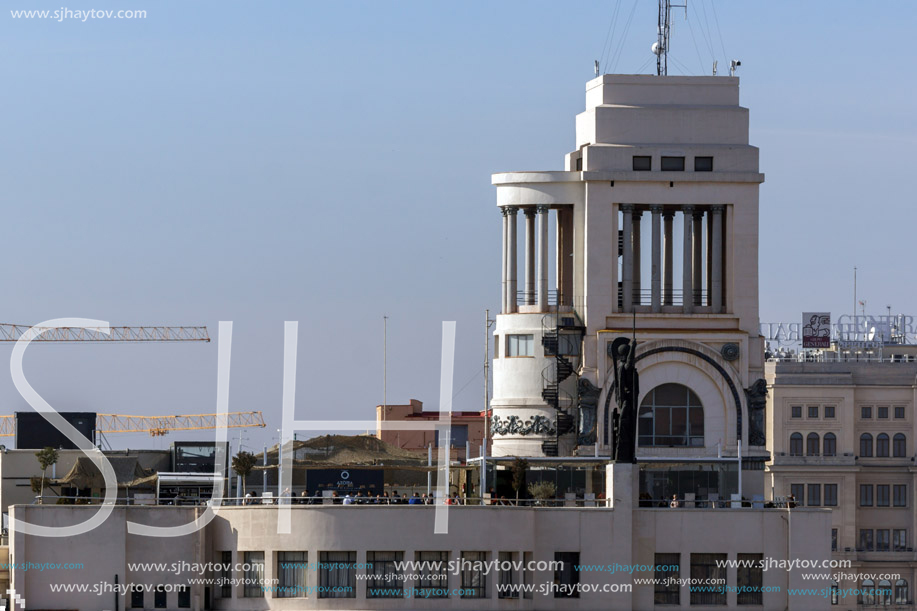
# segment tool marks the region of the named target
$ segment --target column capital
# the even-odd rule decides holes
[[[629,212],[633,211],[634,207],[632,204],[620,204],[619,207],[622,212]]]
[[[650,212],[654,214],[659,214],[663,212],[663,206],[661,205],[650,205],[649,208]]]
[[[546,214],[550,211],[550,207],[546,205],[539,205],[535,207],[538,214]]]
[[[714,205],[710,207],[711,211],[715,214],[720,214],[724,212],[725,210],[725,206],[723,205]]]
[[[505,216],[513,216],[517,213],[518,209],[517,207],[511,206],[506,206],[501,208],[502,214]]]
[[[532,207],[526,207],[522,209],[526,217],[534,217],[536,212],[536,209]]]
[[[685,205],[681,207],[682,212],[687,215],[693,213],[695,209],[695,205]]]

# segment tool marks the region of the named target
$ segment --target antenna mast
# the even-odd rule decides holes
[[[671,28],[671,8],[685,8],[685,16],[687,19],[687,0],[682,5],[672,4],[671,0],[659,0],[659,8],[657,30],[657,42],[653,44],[652,49],[653,53],[657,56],[657,76],[663,76],[667,75],[667,56],[670,44]]]

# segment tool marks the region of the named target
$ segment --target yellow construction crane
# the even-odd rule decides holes
[[[160,416],[137,416],[114,414],[97,414],[96,431],[103,434],[118,433],[148,432],[152,436],[163,436],[172,431],[181,431],[214,429],[223,424],[228,428],[244,428],[253,427],[262,428],[266,427],[261,411],[250,412],[230,412],[224,415],[210,414]],[[0,415],[0,437],[15,436],[15,415]]]
[[[40,343],[51,342],[184,342],[195,341],[210,342],[206,326],[189,327],[183,326],[138,326],[132,327],[124,326],[118,327],[112,326],[106,334],[99,328],[65,327],[34,327],[42,332],[31,341]],[[32,327],[27,325],[0,323],[0,342],[15,342]]]

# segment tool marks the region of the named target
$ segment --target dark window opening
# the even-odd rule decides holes
[[[694,158],[694,172],[709,172],[713,171],[713,156],[701,156]]]
[[[671,157],[663,156],[661,159],[661,171],[685,171],[685,157]]]
[[[652,169],[651,156],[633,156],[633,171],[649,171]]]

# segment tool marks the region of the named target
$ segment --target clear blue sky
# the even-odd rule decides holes
[[[650,0],[590,2],[177,2],[158,0],[68,3],[7,0],[0,18],[3,129],[0,156],[5,291],[0,320],[26,324],[64,315],[106,319],[115,324],[207,324],[215,335],[218,320],[235,320],[231,410],[264,410],[269,431],[246,433],[248,446],[261,447],[279,426],[283,320],[300,320],[299,417],[373,418],[373,406],[382,401],[382,315],[389,315],[388,402],[418,398],[437,408],[441,320],[457,320],[456,390],[455,409],[482,407],[483,309],[499,307],[501,225],[489,174],[512,169],[558,169],[574,143],[573,123],[617,9],[605,70],[629,73],[653,70],[649,48],[655,39],[656,3]],[[761,148],[761,309],[763,321],[798,320],[802,310],[850,311],[853,265],[860,267],[860,293],[871,311],[917,312],[912,276],[915,212],[915,50],[911,40],[917,9],[913,2],[737,2],[691,0],[687,24],[677,12],[670,73],[706,74],[715,56],[723,73],[730,58],[741,59],[742,103],[751,109],[751,140]],[[27,357],[26,371],[35,386],[57,409],[139,414],[212,412],[215,408],[216,346],[212,345],[38,346]],[[14,20],[8,10],[58,8],[144,9],[146,20]],[[24,407],[7,372],[0,376],[2,414]],[[160,442],[132,435],[111,440],[118,445],[147,446],[200,435],[175,435]]]

